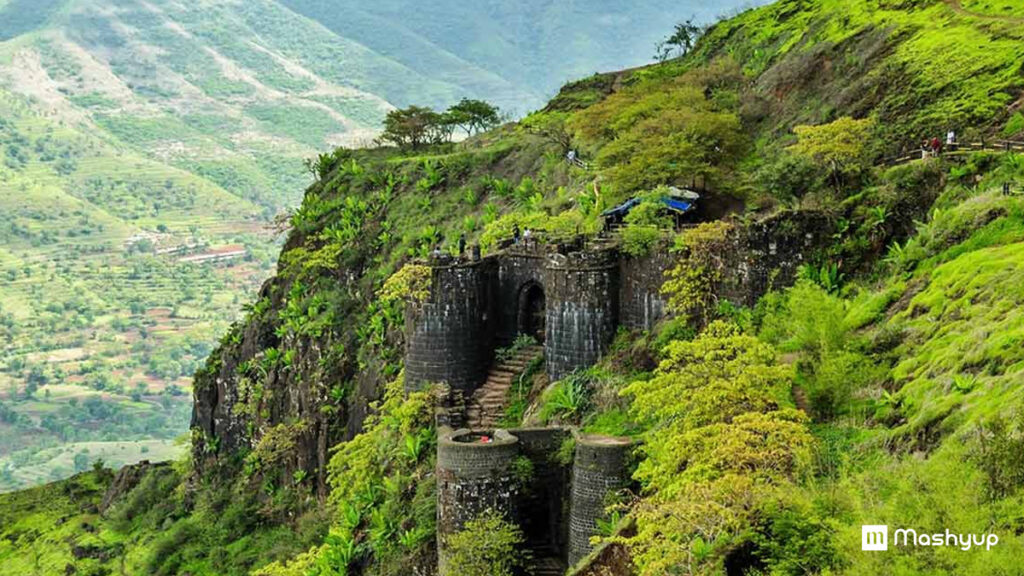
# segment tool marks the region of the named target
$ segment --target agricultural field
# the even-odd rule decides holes
[[[97,459],[120,465],[148,458],[163,459],[176,451],[168,443],[186,429],[190,411],[189,377],[243,305],[238,295],[255,288],[272,269],[274,241],[261,207],[200,176],[132,153],[76,128],[38,116],[23,98],[2,92],[0,123],[0,215],[0,334],[0,428],[6,441],[0,447],[0,490],[9,490],[67,476]],[[114,441],[117,449],[103,447]]]

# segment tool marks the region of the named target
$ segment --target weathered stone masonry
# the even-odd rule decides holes
[[[529,298],[542,298],[546,368],[552,380],[561,378],[577,369],[589,367],[602,357],[621,323],[634,328],[651,328],[661,317],[665,306],[659,291],[667,258],[630,259],[621,257],[614,247],[607,245],[573,251],[554,246],[519,247],[476,261],[445,258],[432,260],[432,288],[427,302],[411,304],[407,312],[406,384],[411,390],[428,383],[445,383],[455,391],[470,394],[484,379],[495,348],[509,345],[531,323]],[[619,309],[624,288],[631,306]],[[623,269],[630,273],[626,282],[622,281]]]
[[[446,383],[454,390],[470,392],[484,380],[493,354],[496,321],[493,317],[494,260],[433,266],[433,280],[430,299],[409,311],[407,325],[406,374],[409,381],[417,383]]]
[[[517,501],[519,488],[512,472],[513,463],[519,453],[518,439],[507,432],[500,432],[494,435],[490,443],[479,443],[478,437],[466,430],[455,433],[443,433],[439,436],[437,464],[438,498],[437,507],[438,521],[437,528],[439,569],[442,575],[446,572],[447,558],[445,542],[447,537],[463,529],[468,522],[488,511],[494,511],[511,520],[517,517]]]
[[[522,528],[527,546],[535,558],[553,558],[572,565],[590,552],[589,538],[596,533],[596,520],[605,516],[604,503],[608,493],[625,487],[629,482],[628,463],[633,444],[627,438],[579,437],[574,464],[560,462],[556,455],[571,432],[558,428],[487,432],[491,442],[480,442],[482,435],[465,430],[442,429],[439,439],[437,471],[438,483],[438,540],[439,574],[446,576],[448,560],[447,537],[465,528],[467,523],[488,511],[497,513]],[[512,470],[518,459],[529,459],[533,473],[527,478],[517,478]]]
[[[546,320],[545,359],[548,375],[553,380],[560,379],[577,369],[591,366],[599,360],[614,337],[619,321],[618,293],[619,275],[617,252],[609,250],[566,254],[555,253],[546,260],[545,283],[547,297]]]
[[[589,554],[592,549],[590,538],[597,533],[597,521],[606,517],[606,499],[609,495],[630,485],[628,473],[630,455],[634,445],[627,439],[587,436],[581,436],[577,442],[572,474],[571,509],[569,528],[569,548],[568,553],[569,565],[573,566]]]
[[[675,264],[667,251],[642,258],[629,258],[606,244],[587,249],[558,247],[515,249],[476,261],[439,260],[432,262],[433,282],[430,299],[408,310],[406,380],[411,389],[427,383],[443,383],[467,396],[483,381],[496,347],[508,345],[542,315],[546,366],[552,380],[599,361],[619,326],[650,330],[667,312],[660,290],[665,272]],[[634,445],[627,439],[579,436],[572,464],[560,463],[555,456],[570,432],[559,428],[477,432],[444,428],[438,442],[438,542],[440,575],[446,575],[446,538],[489,509],[498,512],[521,527],[535,556],[559,558],[573,566],[591,552],[590,539],[597,532],[597,520],[605,516],[606,496],[629,485],[630,458]],[[786,213],[737,228],[729,241],[729,248],[716,256],[725,271],[722,284],[716,288],[720,299],[751,306],[765,291],[791,283],[797,271],[828,238],[829,223],[823,216],[811,213]],[[514,476],[515,461],[524,457],[532,463],[533,476],[524,482]],[[491,435],[492,442],[479,442],[482,434]]]
[[[520,245],[479,260],[443,258],[430,260],[433,273],[432,288],[427,302],[412,304],[406,314],[407,328],[406,385],[412,390],[428,383],[443,383],[468,396],[484,381],[496,347],[509,345],[519,333],[527,333],[539,321],[531,312],[539,306],[542,311],[546,369],[551,380],[560,379],[573,371],[593,365],[604,355],[619,326],[635,329],[651,329],[666,313],[666,302],[660,291],[666,272],[675,262],[666,250],[636,259],[622,254],[610,243],[586,245],[580,242],[575,245]],[[812,212],[785,212],[757,222],[740,225],[731,235],[726,252],[716,255],[725,270],[723,282],[717,288],[719,299],[749,306],[770,289],[791,283],[798,269],[829,236],[830,225],[826,217]]]

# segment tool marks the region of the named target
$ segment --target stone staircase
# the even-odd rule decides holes
[[[520,349],[508,359],[500,362],[496,361],[492,367],[484,384],[474,392],[467,404],[466,419],[466,427],[475,430],[492,430],[498,425],[506,410],[508,398],[508,393],[516,379],[520,377],[532,361],[543,354],[543,345],[531,345]]]

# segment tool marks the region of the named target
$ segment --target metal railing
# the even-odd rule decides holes
[[[972,153],[986,151],[1008,153],[1024,153],[1024,141],[1003,140],[987,141],[983,140],[979,142],[945,144],[942,150],[937,154],[929,150],[916,150],[903,156],[884,159],[883,164],[889,166],[894,166],[929,157],[952,157],[965,156]]]

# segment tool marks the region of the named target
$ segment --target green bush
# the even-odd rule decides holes
[[[664,236],[663,232],[655,226],[636,224],[629,224],[620,230],[620,235],[622,243],[621,247],[624,252],[635,257],[640,257],[649,254],[652,250]]]
[[[1018,410],[1011,418],[997,417],[978,427],[976,440],[972,452],[972,457],[984,473],[986,493],[990,499],[998,499],[1009,495],[1024,487],[1024,460],[1021,456],[1024,452],[1024,410]]]
[[[547,423],[555,419],[565,422],[578,422],[590,405],[591,387],[590,375],[584,371],[577,371],[556,383],[545,393],[542,399],[542,405],[539,416],[542,422]]]
[[[493,512],[483,515],[467,523],[463,530],[448,537],[446,544],[448,552],[448,572],[462,576],[513,576],[526,566],[527,554],[522,550],[525,541],[520,529]]]

